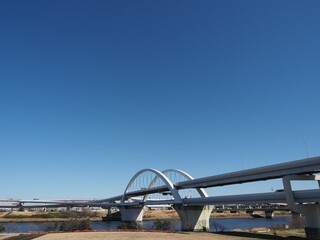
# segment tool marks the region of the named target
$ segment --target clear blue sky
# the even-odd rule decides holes
[[[0,139],[1,183],[0,198],[100,198],[121,194],[131,177],[140,169],[150,167],[162,170],[168,168],[179,168],[196,177],[200,177],[293,160],[320,155],[320,13],[320,1],[156,1],[54,1],[32,0],[28,1],[2,0],[0,4]],[[221,193],[268,191],[272,188],[282,188],[276,183],[263,182],[248,188],[241,186],[222,189]]]

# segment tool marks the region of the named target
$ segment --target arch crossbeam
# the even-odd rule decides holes
[[[130,181],[125,190],[121,201],[123,204],[126,200],[128,196],[132,196],[134,194],[145,195],[144,190],[148,193],[153,192],[151,191],[157,192],[170,191],[174,199],[174,203],[182,203],[182,199],[174,185],[170,180],[164,173],[152,168],[146,168],[148,169],[143,169],[136,173]],[[138,191],[134,191],[133,193],[128,192],[131,186],[132,186],[139,176],[146,172],[150,172],[154,174],[155,174],[156,177],[149,183],[149,185],[148,189],[143,189]],[[164,186],[154,187],[153,186],[154,182],[153,182],[155,178],[163,180]]]

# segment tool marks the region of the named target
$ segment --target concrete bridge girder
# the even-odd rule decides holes
[[[154,169],[143,169],[136,173],[130,181],[126,188],[124,192],[123,197],[121,202],[124,203],[126,199],[126,195],[128,190],[134,182],[142,173],[147,172],[153,172],[155,176],[149,185],[149,188],[152,188],[156,181],[160,178],[165,184],[168,188],[174,198],[174,202],[173,207],[177,212],[180,218],[181,222],[181,229],[188,231],[201,231],[210,229],[209,222],[210,215],[213,209],[213,205],[197,206],[191,206],[183,205],[183,201],[178,191],[174,185],[171,180],[164,174],[171,171],[175,172],[185,177],[186,179],[190,180],[194,179],[190,175],[180,170],[173,169],[169,169],[162,172]],[[143,221],[144,206],[120,206],[121,217],[122,221]],[[201,197],[206,197],[208,196],[204,189],[200,188],[197,188],[197,191]],[[146,195],[143,199],[143,203],[146,199]]]
[[[320,176],[312,175],[289,175],[283,177],[283,181],[284,189],[288,206],[292,211],[297,213],[304,214],[306,227],[305,228],[307,239],[320,239],[320,203],[314,203],[306,204],[296,203],[291,184],[291,180],[313,180],[318,181],[318,187],[320,184]]]

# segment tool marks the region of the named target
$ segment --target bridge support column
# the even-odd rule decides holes
[[[253,210],[248,210],[245,212],[251,216],[251,217],[256,218],[263,218],[263,215],[262,217],[259,213],[258,215],[257,212]]]
[[[119,208],[121,215],[121,220],[125,222],[131,222],[142,221],[143,219],[144,207],[138,206],[121,206],[123,207],[119,207]]]
[[[272,219],[274,216],[274,212],[272,211],[265,211],[265,217],[268,219]]]
[[[107,212],[108,210],[107,215],[107,217],[111,217],[112,215],[111,207],[108,207]]]
[[[305,231],[307,239],[312,240],[320,239],[320,204],[318,203],[306,204],[300,204],[296,203],[293,194],[290,180],[317,180],[320,184],[319,180],[320,180],[319,176],[311,175],[293,175],[291,176],[287,176],[283,177],[284,191],[285,189],[286,198],[288,206],[291,210],[297,213],[301,213],[304,214],[305,218]]]
[[[177,205],[172,206],[174,207],[174,208],[177,212],[180,218],[181,222],[181,230],[186,231],[208,231],[210,227],[209,225],[209,221],[210,215],[213,209],[213,205],[199,206],[193,206]]]
[[[318,204],[310,205],[312,204],[304,206],[303,212],[305,216],[305,225],[306,223],[305,232],[308,240],[309,239],[320,239],[320,205]]]

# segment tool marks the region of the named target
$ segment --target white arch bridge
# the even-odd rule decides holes
[[[62,201],[54,200],[50,201],[28,200],[21,200],[17,201],[17,207],[30,208],[40,207],[83,206],[97,206],[105,208],[118,207],[121,213],[121,219],[124,221],[142,221],[145,206],[158,205],[165,205],[172,206],[177,212],[181,221],[182,230],[202,230],[209,227],[209,220],[210,214],[216,205],[225,204],[269,204],[286,203],[289,209],[294,212],[300,213],[305,215],[306,225],[306,231],[308,239],[320,239],[320,189],[293,191],[291,185],[291,181],[301,181],[312,180],[317,181],[320,187],[320,179],[317,173],[320,173],[320,157],[309,158],[256,168],[200,178],[195,179],[185,172],[175,169],[170,169],[163,171],[159,171],[155,169],[143,169],[136,173],[129,182],[122,195],[115,196],[109,198],[91,201]],[[284,191],[263,193],[221,196],[208,196],[204,189],[220,186],[233,185],[249,182],[253,182],[271,179],[282,179],[283,183]]]

